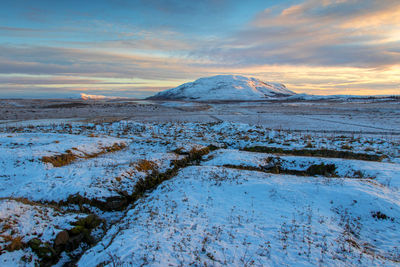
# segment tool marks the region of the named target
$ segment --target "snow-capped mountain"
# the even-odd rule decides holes
[[[80,95],[82,100],[102,100],[107,98],[106,96],[102,95],[93,95],[82,93]]]
[[[105,100],[118,99],[122,99],[125,97],[111,96],[97,95],[81,93],[80,96],[82,100]]]
[[[193,82],[186,83],[174,88],[160,92],[148,99],[170,99],[193,100],[260,100],[295,95],[295,93],[289,90],[282,84],[278,83],[264,82],[258,79],[235,75],[220,75],[211,77],[201,78]]]

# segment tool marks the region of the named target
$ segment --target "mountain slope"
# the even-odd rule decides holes
[[[160,92],[148,99],[171,99],[194,100],[260,100],[295,95],[295,93],[287,89],[284,84],[274,83],[267,83],[255,78],[248,78],[243,76],[231,75],[220,75],[211,77],[201,78],[193,82],[186,83],[174,88]]]

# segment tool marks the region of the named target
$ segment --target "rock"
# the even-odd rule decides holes
[[[79,247],[79,246],[83,241],[85,239],[85,235],[82,233],[80,233],[76,235],[69,238],[69,240],[67,246],[66,245],[67,250],[71,251]]]
[[[69,236],[68,231],[64,230],[60,232],[59,232],[56,237],[54,242],[54,246],[58,247],[59,246],[63,246],[67,244],[69,239]]]

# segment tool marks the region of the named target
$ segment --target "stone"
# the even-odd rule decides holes
[[[59,232],[56,237],[54,242],[54,246],[58,247],[59,246],[63,246],[67,244],[69,239],[69,236],[68,231],[64,230],[60,232]]]

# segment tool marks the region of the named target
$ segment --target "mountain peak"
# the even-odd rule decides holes
[[[193,82],[185,83],[177,87],[160,92],[148,99],[165,99],[196,100],[263,100],[294,95],[295,93],[287,89],[284,85],[279,83],[265,82],[255,78],[251,78],[238,75],[218,75],[216,76],[201,78]]]

